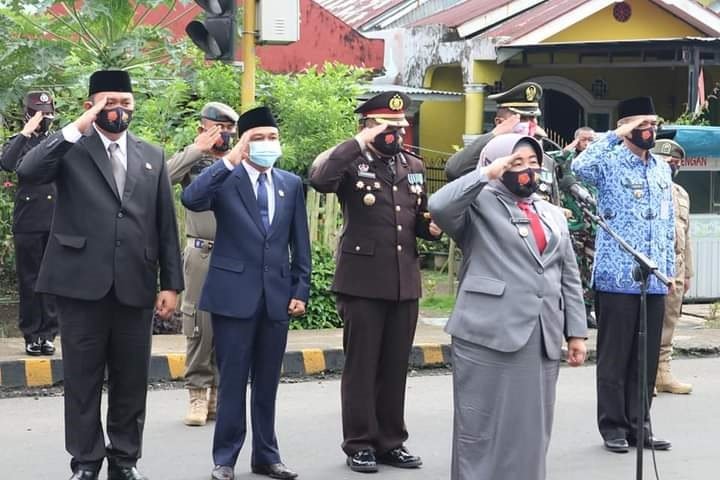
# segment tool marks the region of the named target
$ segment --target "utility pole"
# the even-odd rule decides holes
[[[243,113],[248,110],[255,104],[255,91],[256,57],[255,53],[256,37],[256,0],[244,0],[244,15],[242,37],[242,56],[244,64],[244,68],[241,81],[241,109]]]

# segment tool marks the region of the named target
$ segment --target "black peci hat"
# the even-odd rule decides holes
[[[618,102],[618,119],[622,119],[628,117],[642,115],[655,115],[656,113],[653,100],[651,97],[635,97]]]
[[[238,132],[238,136],[241,136],[247,130],[258,127],[273,127],[278,128],[276,120],[269,108],[264,106],[261,106],[247,111],[240,116],[237,123]]]
[[[101,92],[123,92],[132,93],[132,89],[131,80],[128,72],[119,70],[101,70],[93,73],[90,78],[89,85],[89,95],[91,96],[96,93]]]
[[[675,137],[677,133],[677,130],[673,129],[658,129],[656,133],[656,140],[674,140]]]

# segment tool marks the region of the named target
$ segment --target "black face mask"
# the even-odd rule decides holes
[[[399,142],[400,134],[398,130],[390,130],[382,133],[376,136],[371,144],[382,154],[388,156],[393,156],[400,152],[401,148],[401,144]]]
[[[231,149],[232,143],[232,134],[229,132],[220,132],[221,138],[221,143],[217,143],[213,146],[213,150],[217,152],[225,152]]]
[[[510,192],[520,197],[528,197],[534,193],[538,188],[537,176],[539,175],[540,169],[528,168],[521,171],[506,171],[501,178],[501,182],[507,187]]]
[[[650,128],[640,129],[634,129],[631,133],[630,142],[639,148],[645,150],[650,150],[655,144],[655,131],[651,126]]]
[[[102,129],[112,133],[120,133],[127,130],[132,119],[133,111],[120,107],[107,110],[102,110],[98,115],[95,121]]]

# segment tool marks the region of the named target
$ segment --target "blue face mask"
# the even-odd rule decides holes
[[[249,143],[249,158],[251,162],[258,166],[265,168],[271,168],[282,154],[282,150],[279,141],[275,140],[271,140],[267,141],[253,141]]]

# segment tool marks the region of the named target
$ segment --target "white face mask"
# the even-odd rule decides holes
[[[262,140],[260,141],[253,141],[249,143],[249,158],[251,162],[258,166],[265,168],[271,168],[282,154],[282,149],[278,140]]]

